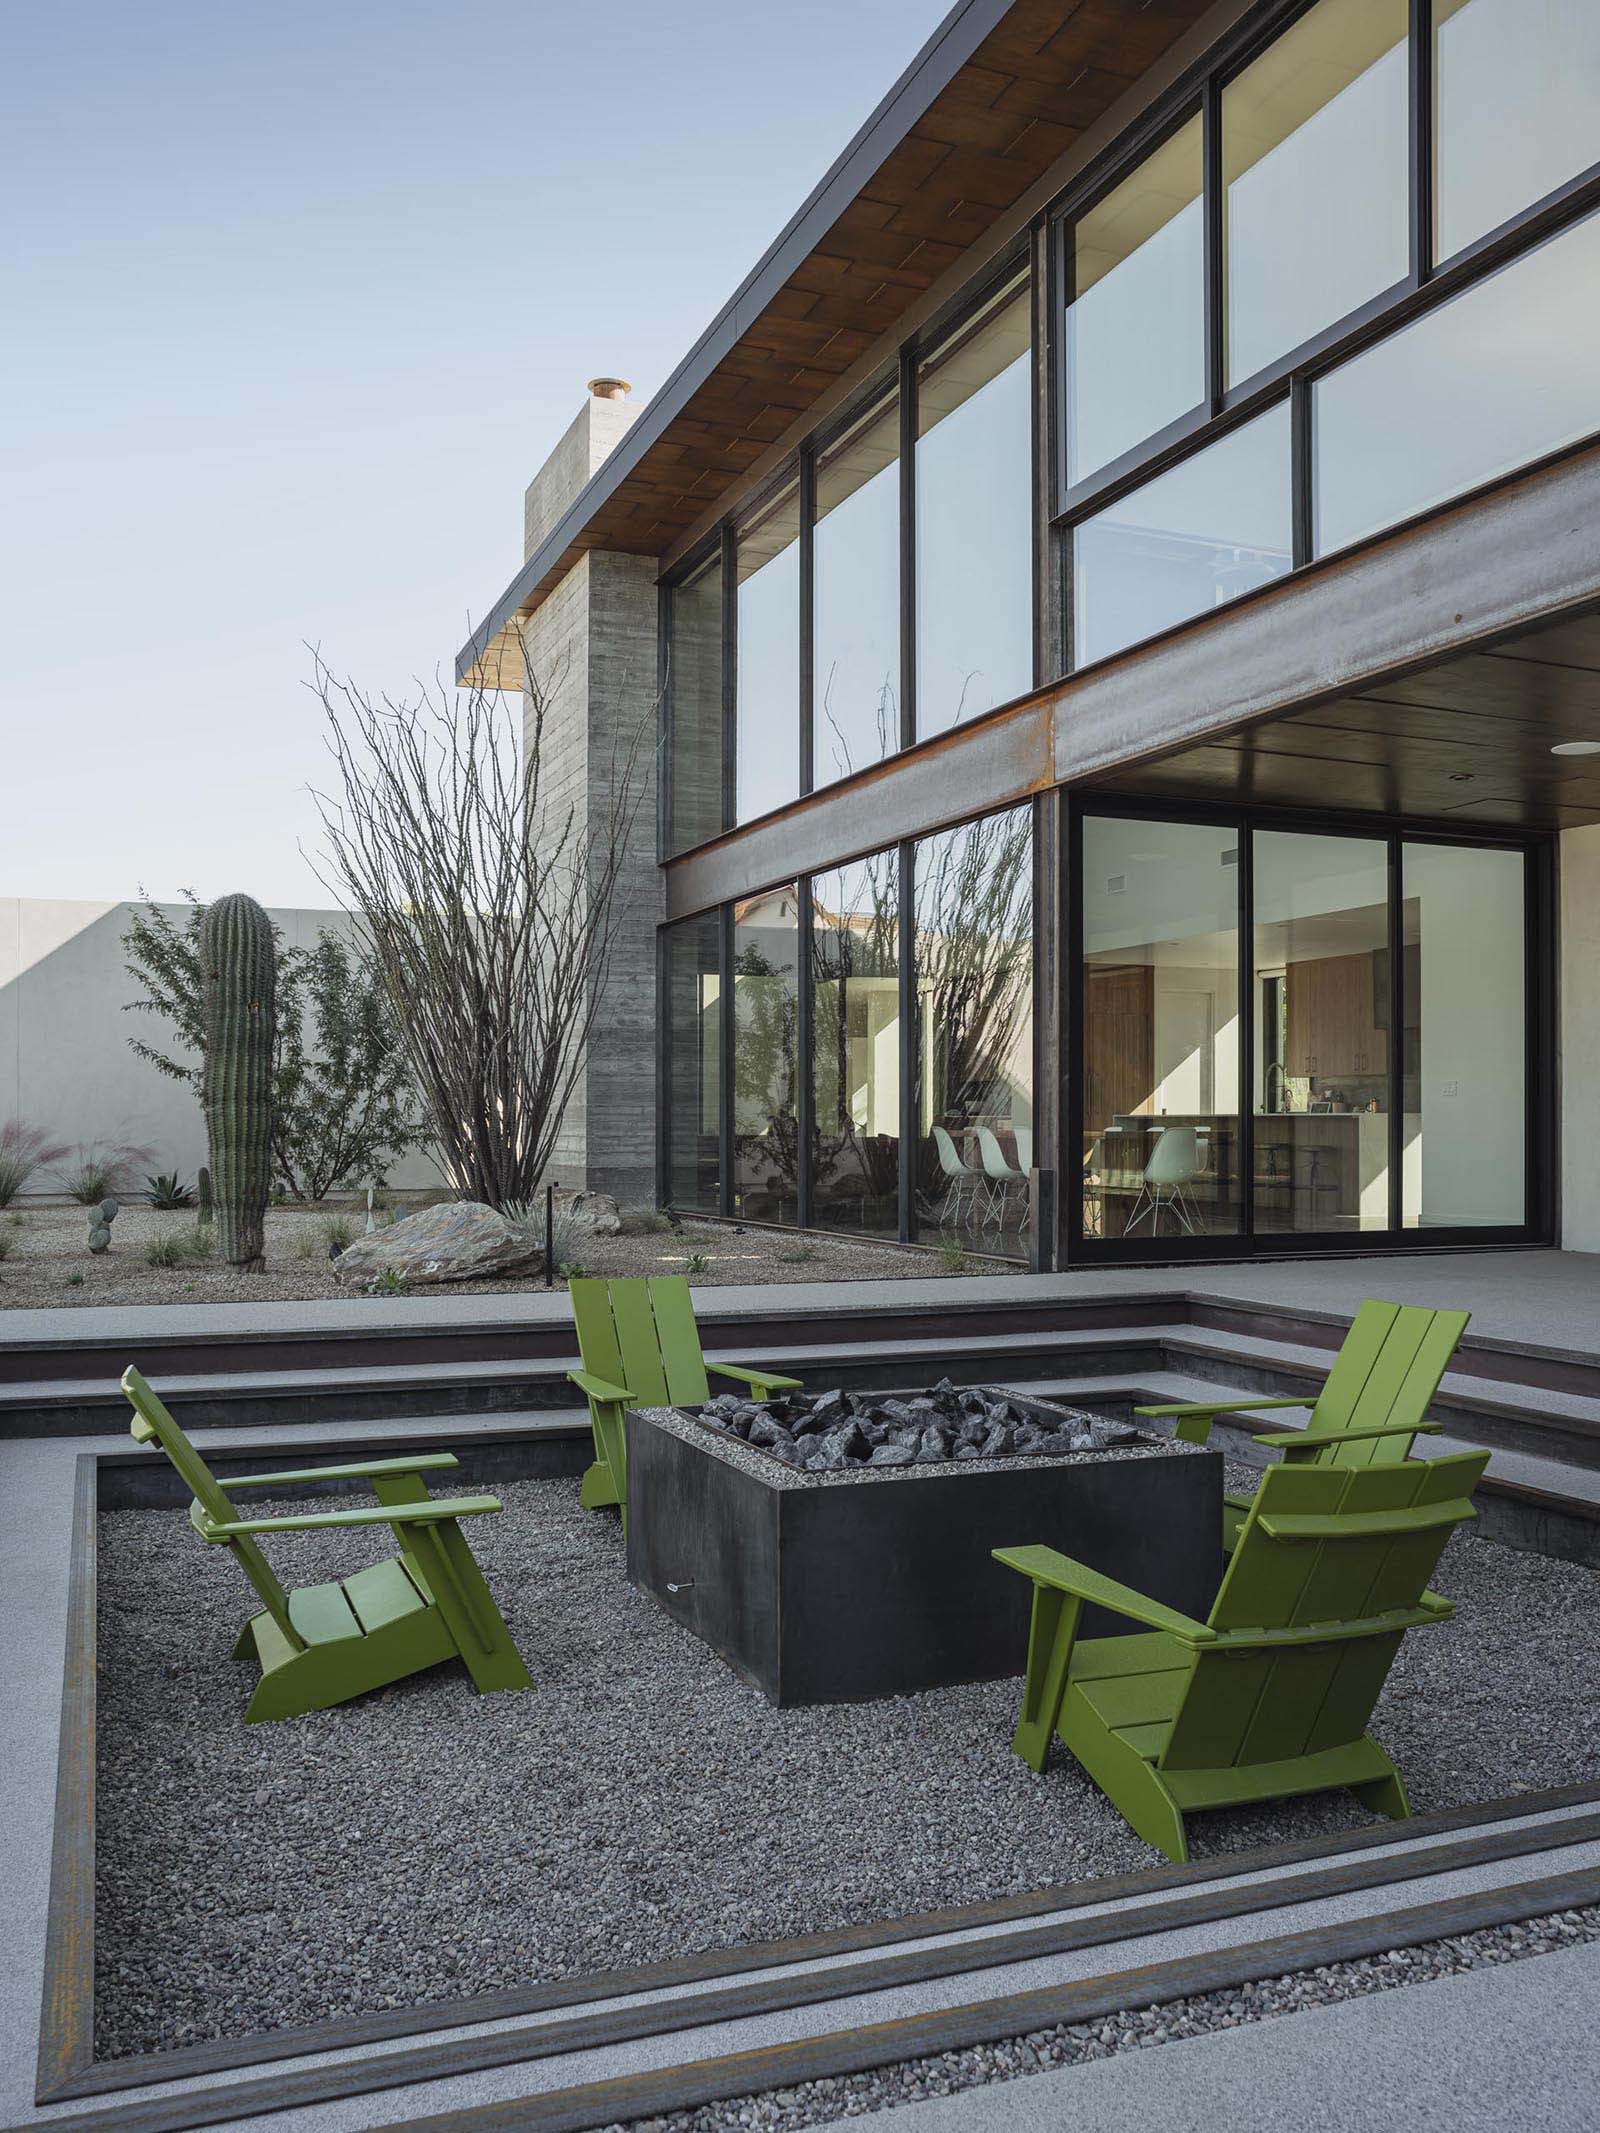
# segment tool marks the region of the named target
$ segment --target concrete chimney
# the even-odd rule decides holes
[[[630,399],[631,385],[620,377],[602,376],[588,380],[586,398],[573,422],[526,489],[524,503],[524,560],[531,556],[634,421],[640,410]]]

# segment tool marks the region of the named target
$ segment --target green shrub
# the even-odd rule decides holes
[[[86,1281],[86,1275],[81,1271],[72,1271],[65,1278],[65,1286],[83,1286]]]
[[[144,1258],[149,1265],[159,1268],[173,1268],[185,1262],[186,1255],[179,1239],[174,1233],[166,1232],[150,1240],[144,1248]]]
[[[688,1255],[686,1262],[686,1272],[691,1276],[701,1275],[708,1271],[710,1264],[709,1257],[704,1253],[696,1251]]]
[[[810,1244],[804,1244],[794,1249],[778,1253],[778,1259],[784,1263],[804,1263],[815,1261],[820,1255],[816,1247]]]
[[[37,1169],[53,1165],[68,1153],[66,1145],[52,1143],[42,1131],[14,1119],[0,1127],[0,1209],[9,1206]]]
[[[394,1268],[386,1268],[366,1283],[366,1293],[370,1296],[405,1294],[409,1292],[409,1281],[406,1273]]]
[[[946,1270],[952,1273],[959,1273],[965,1270],[967,1263],[966,1252],[959,1242],[953,1239],[942,1241],[938,1247],[939,1256]]]
[[[65,1193],[81,1205],[94,1206],[109,1196],[125,1201],[137,1188],[137,1179],[142,1166],[150,1160],[153,1150],[135,1144],[106,1142],[95,1139],[80,1144],[55,1165],[53,1174]]]
[[[355,1228],[351,1219],[343,1214],[323,1216],[318,1226],[325,1256],[336,1248],[341,1252],[352,1243],[355,1235]]]
[[[19,1241],[18,1234],[14,1226],[0,1227],[0,1262],[4,1262],[12,1253]]]
[[[564,1260],[558,1262],[556,1270],[559,1278],[566,1280],[586,1278],[586,1270],[583,1262],[576,1260]]]
[[[184,1227],[165,1229],[145,1246],[144,1257],[147,1263],[156,1267],[169,1268],[213,1258],[216,1250],[214,1229],[192,1229]]]

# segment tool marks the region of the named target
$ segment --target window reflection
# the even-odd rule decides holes
[[[1202,129],[1198,114],[1075,224],[1072,241],[1073,299],[1065,314],[1069,402],[1067,449],[1069,483],[1079,482],[1201,403],[1205,389]]]
[[[736,820],[742,822],[792,801],[799,794],[799,493],[793,488],[737,535],[736,707]]]
[[[1408,275],[1408,0],[1323,0],[1223,89],[1223,116],[1228,374],[1230,384],[1246,379]]]
[[[1441,261],[1483,236],[1600,160],[1600,11],[1591,0],[1434,0],[1435,193],[1436,251]]]
[[[667,832],[669,854],[680,852],[719,834],[723,827],[723,574],[720,555],[670,591],[668,609],[668,686],[671,710],[670,816]]]
[[[665,931],[665,976],[667,1157],[666,1166],[671,1205],[716,1213],[719,1205],[721,1052],[720,915],[712,913],[673,925]]]
[[[818,1225],[896,1235],[899,1228],[900,1051],[900,905],[898,853],[890,851],[812,879],[813,1093],[816,1140],[813,1155],[813,1216]]]
[[[735,1212],[756,1220],[793,1223],[798,1217],[799,1144],[797,1119],[799,915],[796,891],[791,884],[734,905],[732,968],[733,1014],[733,1191]]]
[[[814,550],[813,780],[819,787],[879,760],[899,746],[900,675],[898,397],[860,422],[817,460]]]
[[[1026,283],[966,324],[919,368],[917,397],[916,514],[916,716],[918,735],[934,734],[1028,691],[1032,681],[1031,305]]]
[[[915,963],[917,1022],[915,1054],[918,1135],[917,1206],[920,1225],[958,1242],[1014,1256],[1027,1253],[1033,1146],[1033,978],[1032,810],[1025,807],[919,841],[914,854]]]
[[[1402,848],[1402,911],[1405,1050],[1402,1065],[1406,1152],[1403,1174],[1404,1222],[1407,1227],[1519,1226],[1526,1218],[1526,1079],[1525,862],[1521,852],[1408,842]]]
[[[1600,335],[1600,217],[1589,217],[1320,379],[1314,389],[1316,550],[1324,554],[1434,506],[1600,429],[1600,383],[1591,351]]]
[[[1238,832],[1207,825],[1089,817],[1082,824],[1083,986],[1083,1197],[1086,1234],[1152,1242],[1236,1232],[1241,1218],[1237,1117],[1239,1052]]]
[[[1288,571],[1291,563],[1291,472],[1289,412],[1285,401],[1075,527],[1072,537],[1074,598],[1073,664],[1080,666],[1228,601]]]
[[[1390,966],[1387,841],[1282,832],[1258,832],[1253,839],[1254,1061],[1253,1181],[1255,1230],[1259,1233],[1385,1229],[1389,1224],[1389,1090]]]

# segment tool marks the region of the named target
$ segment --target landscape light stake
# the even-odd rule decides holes
[[[545,1285],[547,1289],[553,1288],[554,1216],[554,1183],[547,1183],[545,1199]]]

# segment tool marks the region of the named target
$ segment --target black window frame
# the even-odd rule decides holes
[[[1226,386],[1221,105],[1223,89],[1320,0],[1285,0],[1248,18],[1049,208],[1053,290],[1049,313],[1051,346],[1064,351],[1066,313],[1071,300],[1073,226],[1199,111],[1204,121],[1207,394],[1202,406],[1073,486],[1066,478],[1070,385],[1064,356],[1054,362],[1048,405],[1055,434],[1050,446],[1051,523],[1062,549],[1063,675],[1083,671],[1074,661],[1072,536],[1077,525],[1200,451],[1288,393],[1292,411],[1291,511],[1295,534],[1292,572],[1314,561],[1310,396],[1316,380],[1600,207],[1600,159],[1446,260],[1434,259],[1434,169],[1433,0],[1409,0],[1408,39],[1410,263],[1405,277],[1231,389]],[[1563,456],[1600,438],[1598,428],[1549,457]],[[1487,490],[1506,478],[1502,473],[1479,486]],[[1413,521],[1383,527],[1380,538]]]
[[[894,392],[899,394],[899,733],[885,761],[916,745],[916,635],[915,498],[918,372],[923,361],[1007,290],[1030,301],[1030,365],[1036,378],[1045,353],[1039,342],[1044,311],[1033,297],[1035,226],[1018,233],[985,268],[896,347],[839,409],[818,424],[761,483],[659,579],[658,670],[662,695],[657,850],[662,864],[700,846],[669,849],[675,741],[669,661],[672,597],[720,548],[723,566],[723,808],[718,837],[767,817],[737,818],[737,542],[740,530],[762,515],[792,483],[799,493],[799,673],[797,700],[800,800],[820,789],[813,776],[816,459]],[[1030,573],[1031,643],[1041,640],[1037,566]],[[1041,446],[1036,436],[1032,453],[1036,481]],[[1035,670],[1034,687],[1050,679]]]
[[[1079,789],[1070,793],[1062,819],[1060,860],[1067,914],[1060,1011],[1065,1043],[1060,1200],[1061,1254],[1069,1265],[1131,1265],[1422,1252],[1554,1244],[1556,1212],[1556,1024],[1555,833],[1466,832],[1459,826],[1431,819],[1320,810],[1192,806],[1135,795]],[[1403,958],[1399,951],[1403,894],[1402,848],[1406,843],[1514,851],[1524,858],[1524,1219],[1517,1224],[1405,1227],[1403,1200],[1403,1043],[1389,1045],[1386,1116],[1389,1122],[1389,1222],[1382,1230],[1255,1231],[1253,1157],[1255,956],[1254,952],[1253,841],[1255,833],[1272,831],[1355,837],[1387,844],[1391,1031],[1403,1029]],[[1211,826],[1238,836],[1238,1085],[1234,1112],[1239,1150],[1240,1227],[1231,1232],[1169,1240],[1110,1238],[1085,1233],[1083,822],[1086,817]]]

